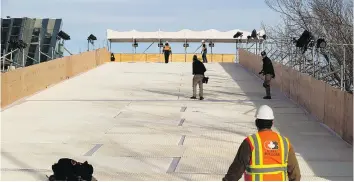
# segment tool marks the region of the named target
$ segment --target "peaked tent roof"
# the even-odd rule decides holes
[[[184,29],[177,32],[166,32],[162,31],[150,32],[140,32],[135,30],[129,31],[125,31],[121,32],[112,30],[107,28],[107,39],[113,42],[133,42],[134,38],[138,42],[159,42],[159,40],[163,41],[178,42],[185,42],[186,39],[188,43],[189,42],[201,42],[203,39],[207,42],[211,40],[217,43],[235,43],[235,39],[233,37],[238,31],[243,33],[242,40],[240,36],[238,39],[243,42],[247,42],[247,36],[251,36],[251,32],[244,31],[237,29],[223,32],[213,29],[202,31],[193,31],[188,29]],[[259,30],[261,31],[256,32],[261,36],[265,34],[264,30]],[[248,42],[254,42],[257,40],[251,40]]]

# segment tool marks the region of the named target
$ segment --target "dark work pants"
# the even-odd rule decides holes
[[[270,74],[266,74],[265,77],[264,84],[266,92],[266,96],[271,96],[270,88],[270,84],[272,77],[272,75]]]
[[[168,63],[169,62],[169,58],[170,54],[168,51],[168,53],[164,53],[165,61],[165,63]]]
[[[203,63],[207,63],[207,54],[205,53],[202,54]]]

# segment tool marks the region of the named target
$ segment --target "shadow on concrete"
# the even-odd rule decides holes
[[[340,152],[343,150],[347,150],[351,148],[351,154],[352,152],[352,146],[347,145],[344,141],[334,135],[323,127],[320,123],[312,121],[301,121],[307,124],[312,124],[317,125],[318,128],[322,128],[329,136],[324,136],[313,134],[308,129],[306,126],[301,128],[291,124],[301,123],[300,122],[289,117],[285,117],[285,119],[277,119],[277,113],[276,115],[274,128],[275,126],[281,134],[288,137],[296,152],[298,157],[301,156],[306,162],[311,169],[305,169],[300,166],[300,170],[312,170],[315,175],[328,180],[337,179],[343,180],[343,178],[347,179],[353,178],[353,175],[349,176],[341,176],[341,170],[348,170],[344,168],[345,164],[341,169],[338,169],[342,163],[335,165],[337,169],[332,168],[340,175],[332,176],[325,174],[328,170],[324,170],[323,165],[320,165],[322,161],[332,161],[324,164],[332,165],[332,162],[342,162],[340,159],[342,157]],[[262,80],[250,71],[238,64],[230,63],[219,63],[222,68],[226,71],[239,86],[242,90],[247,87],[247,83],[239,80],[249,80],[256,84],[258,83],[260,88],[262,88]],[[278,99],[285,100],[289,100],[281,91],[273,87],[271,90],[273,96]],[[271,104],[275,99],[260,102],[254,99],[253,104],[258,108],[264,104]],[[353,159],[350,154],[343,162],[350,162],[352,163]],[[250,93],[245,90],[246,96],[256,96],[252,93]],[[302,132],[307,132],[309,135],[303,135]],[[320,140],[324,141],[328,141],[328,143],[324,142],[319,142]],[[333,152],[325,152],[330,149]],[[309,115],[305,112],[303,113],[308,116]],[[298,107],[296,103],[292,103]],[[329,145],[330,143],[334,143],[333,145]],[[349,171],[353,171],[353,167],[352,169]]]
[[[51,170],[35,169],[28,164],[25,163],[21,161],[12,155],[8,152],[4,151],[3,147],[1,150],[1,157],[4,158],[5,158],[13,162],[16,166],[20,167],[20,169],[5,169],[1,168],[1,171],[10,171],[23,172],[28,173],[33,176],[36,180],[43,181],[47,180],[46,174],[43,172],[52,172]]]

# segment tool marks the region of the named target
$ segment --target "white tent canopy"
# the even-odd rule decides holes
[[[217,43],[235,43],[236,40],[232,37],[238,32],[242,32],[244,36],[237,38],[241,42],[247,42],[247,37],[251,35],[251,32],[244,31],[237,29],[224,32],[213,29],[202,31],[194,31],[186,29],[181,30],[177,32],[166,32],[162,31],[150,32],[140,32],[135,30],[122,32],[109,29],[107,29],[107,39],[112,42],[133,42],[135,38],[136,42],[157,42],[161,41],[180,42],[200,42],[204,39],[207,43],[211,41]],[[257,32],[259,36],[263,36],[265,33],[263,29]],[[248,42],[255,42],[258,40],[250,40]]]

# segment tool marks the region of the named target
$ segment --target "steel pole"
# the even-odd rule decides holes
[[[25,67],[25,53],[23,48],[22,51],[22,66]]]
[[[313,46],[312,53],[313,69],[313,77],[315,77],[315,58],[314,57],[315,49]]]
[[[343,89],[343,65],[341,65],[340,68],[340,87],[342,91]]]
[[[39,56],[38,54],[39,58],[38,56],[38,62],[41,63],[41,57],[40,59],[41,55],[41,48],[40,50],[41,43],[40,45],[41,41],[40,36],[38,37],[39,39],[37,40],[39,40],[38,45],[38,49],[39,51],[38,52]]]
[[[343,45],[343,53],[344,57],[343,62],[343,75],[344,73],[343,77],[344,81],[343,79],[343,86],[345,89],[346,85],[346,81],[345,83],[346,79],[346,52],[345,45]]]

